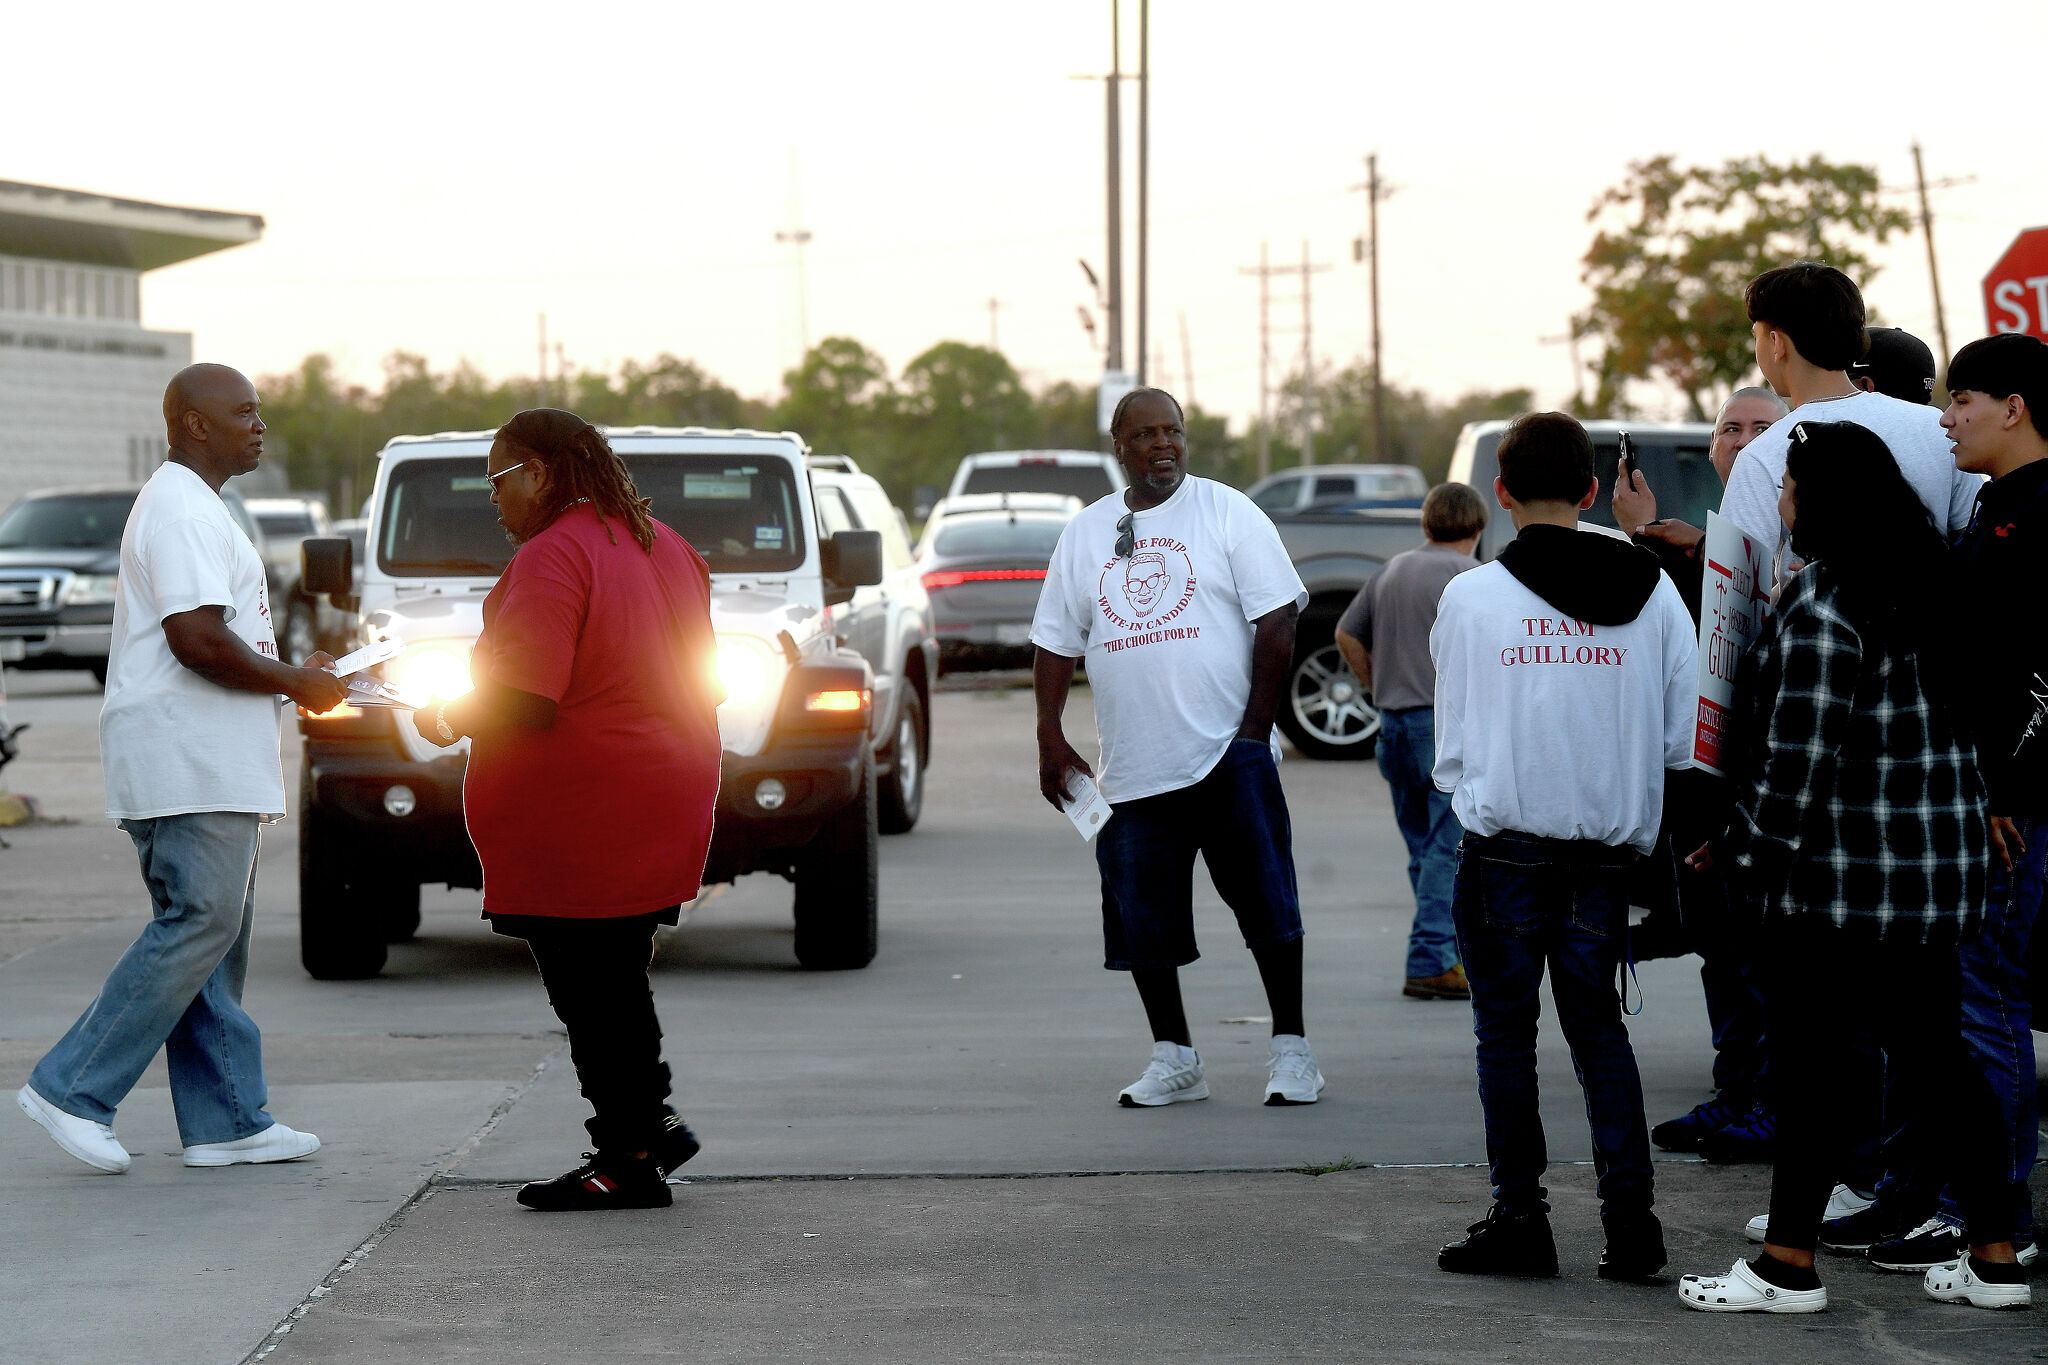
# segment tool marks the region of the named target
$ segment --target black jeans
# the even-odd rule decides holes
[[[649,973],[654,931],[660,915],[615,919],[562,919],[522,918],[515,932],[527,939],[554,1010],[568,1031],[571,1053],[582,1091],[595,1113],[585,1124],[599,1153],[629,1154],[647,1150],[668,1115],[671,1074],[661,1057],[661,1032],[653,1003]]]
[[[1768,1239],[1775,1246],[1810,1251],[1815,1247],[1829,1193],[1842,1163],[1842,1116],[1864,1098],[1847,1092],[1868,1082],[1845,1065],[1858,1029],[1874,1029],[1902,1102],[1912,1113],[1944,1116],[1940,1125],[1913,1125],[1941,1148],[1925,1156],[1949,1172],[1972,1243],[2006,1242],[2014,1233],[2013,1205],[2004,1172],[2005,1129],[1999,1105],[1980,1067],[1972,1063],[1962,1037],[1958,955],[1956,947],[1889,939],[1837,927],[1823,915],[1772,916],[1765,921],[1760,962],[1771,1056],[1766,1082],[1778,1123]]]

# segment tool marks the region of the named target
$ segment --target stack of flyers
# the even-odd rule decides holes
[[[1109,817],[1113,808],[1106,802],[1092,778],[1075,769],[1070,769],[1066,775],[1067,798],[1062,803],[1063,810],[1085,841],[1092,841]]]
[[[405,700],[397,690],[381,680],[365,676],[350,678],[346,686],[347,701],[350,705],[359,707],[370,706],[393,707],[411,709],[411,704]]]
[[[345,677],[388,660],[402,651],[403,644],[395,639],[385,639],[365,646],[344,656],[327,666],[327,670],[338,676]]]

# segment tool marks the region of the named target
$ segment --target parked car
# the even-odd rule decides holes
[[[1302,467],[1280,471],[1256,482],[1246,492],[1254,503],[1270,514],[1322,508],[1328,510],[1346,510],[1353,507],[1419,507],[1429,488],[1426,476],[1414,466],[1394,464],[1339,464]]]
[[[267,577],[270,583],[280,651],[291,662],[300,662],[316,649],[329,648],[322,638],[319,602],[301,588],[301,543],[310,537],[327,535],[331,532],[324,500],[308,494],[249,496],[245,502],[262,535]]]
[[[1079,497],[1050,494],[964,494],[940,502],[928,520],[919,553],[918,567],[924,589],[930,594],[942,664],[956,664],[976,657],[1002,663],[1029,649],[1029,634],[1043,582],[1062,531],[1084,505]]]
[[[878,832],[909,830],[921,811],[936,650],[905,536],[878,483],[864,474],[806,468],[804,442],[795,434],[636,427],[607,432],[655,514],[691,542],[712,569],[712,616],[727,699],[718,711],[724,758],[706,885],[767,871],[794,881],[795,956],[805,968],[862,968],[875,956],[878,930]],[[299,807],[301,961],[316,978],[369,977],[383,968],[387,943],[417,928],[421,883],[480,887],[481,871],[461,815],[467,740],[446,751],[424,744],[395,710],[367,707],[299,717],[305,746]],[[305,580],[313,591],[357,598],[357,640],[403,647],[376,671],[402,693],[422,702],[465,692],[484,599],[513,553],[495,518],[484,473],[492,432],[393,438],[380,455],[359,582],[346,537],[313,538],[304,544]]]
[[[1035,450],[980,453],[963,456],[945,496],[979,493],[1044,493],[1076,496],[1086,505],[1127,487],[1127,477],[1115,457],[1108,453],[1064,450]]]
[[[1593,441],[1600,491],[1592,506],[1581,514],[1581,523],[1615,530],[1611,501],[1621,430],[1629,431],[1642,471],[1658,499],[1660,513],[1704,528],[1706,512],[1719,507],[1723,488],[1707,457],[1714,428],[1706,423],[1664,423],[1588,420],[1583,423]],[[1510,519],[1494,507],[1493,482],[1498,474],[1497,448],[1508,422],[1490,419],[1465,425],[1454,449],[1449,478],[1476,488],[1493,513],[1476,552],[1480,560],[1490,559],[1515,537]]]
[[[26,669],[88,669],[104,684],[113,628],[114,596],[123,530],[140,488],[136,485],[101,485],[43,490],[26,495],[0,516],[0,640],[10,642],[0,653],[13,666]],[[237,491],[225,486],[220,492],[231,516],[262,554],[266,543]]]

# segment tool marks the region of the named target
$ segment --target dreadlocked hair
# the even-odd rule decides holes
[[[601,431],[575,414],[552,408],[522,410],[495,432],[495,439],[517,449],[526,458],[536,461],[549,472],[549,489],[544,508],[549,523],[577,503],[588,499],[614,544],[618,543],[610,519],[625,521],[643,551],[651,552],[656,538],[648,514],[650,501],[640,495],[625,462],[612,450]]]

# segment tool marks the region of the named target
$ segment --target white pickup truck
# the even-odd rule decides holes
[[[712,615],[727,700],[718,710],[724,757],[706,885],[768,871],[794,880],[795,957],[806,968],[863,968],[876,954],[878,926],[877,833],[908,831],[921,807],[936,654],[929,611],[894,510],[873,480],[844,463],[811,471],[803,441],[792,433],[631,427],[606,432],[655,514],[696,547],[712,569]],[[479,888],[482,874],[463,820],[461,795],[469,742],[442,751],[419,740],[403,711],[368,706],[298,717],[305,747],[299,807],[301,959],[310,974],[325,979],[373,976],[384,966],[387,945],[417,930],[421,883]],[[466,692],[483,601],[513,553],[496,520],[484,474],[491,432],[394,438],[380,455],[359,579],[347,538],[314,538],[304,543],[304,582],[355,619],[354,646],[392,642],[401,648],[375,671],[414,705]],[[855,712],[807,706],[818,693],[853,691],[869,700]],[[547,792],[534,792],[534,819],[547,819]]]

